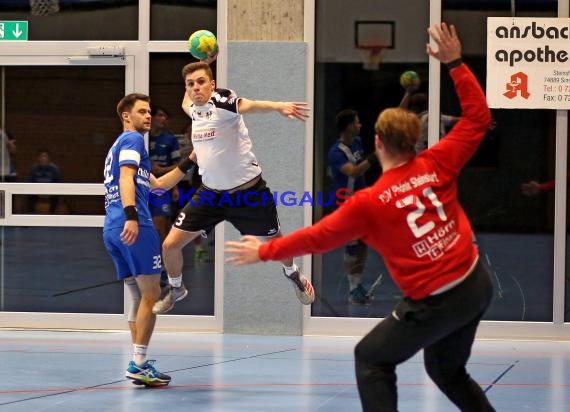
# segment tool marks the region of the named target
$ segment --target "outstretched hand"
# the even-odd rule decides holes
[[[225,253],[230,255],[225,261],[236,266],[252,264],[260,261],[259,254],[259,249],[262,243],[256,236],[247,235],[241,237],[240,241],[229,241],[225,243]]]
[[[307,103],[303,102],[283,102],[281,108],[280,106],[279,111],[282,115],[292,119],[298,119],[304,122],[308,117],[309,108]]]
[[[445,64],[461,58],[461,44],[458,38],[454,24],[448,26],[445,22],[440,24],[434,24],[432,27],[428,28],[428,33],[438,46],[438,50],[434,50],[428,42],[426,49],[428,54]]]

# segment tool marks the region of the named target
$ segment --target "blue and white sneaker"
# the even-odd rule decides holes
[[[137,385],[154,386],[162,386],[167,385],[171,382],[171,377],[156,370],[153,365],[156,360],[148,360],[141,366],[136,365],[134,361],[131,360],[125,374],[126,377],[133,380],[133,384]]]

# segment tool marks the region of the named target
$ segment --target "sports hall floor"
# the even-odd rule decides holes
[[[268,412],[291,411],[299,412],[312,411],[342,412],[359,411],[360,407],[353,370],[353,348],[358,338],[278,336],[247,336],[222,334],[158,333],[153,336],[151,358],[156,358],[159,369],[173,377],[171,386],[153,389],[137,388],[124,378],[123,374],[130,357],[129,335],[125,332],[70,332],[1,330],[0,335],[0,411],[161,411],[226,412],[253,411]],[[502,341],[478,340],[475,345],[468,367],[471,374],[481,385],[498,411],[562,412],[570,410],[570,353],[567,342],[537,341]],[[432,384],[423,369],[421,352],[398,368],[399,382],[400,412],[444,412],[457,410]]]

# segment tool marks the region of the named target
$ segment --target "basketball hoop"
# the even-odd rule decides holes
[[[48,16],[56,13],[60,11],[59,4],[59,0],[29,0],[30,4],[30,10],[32,15],[39,16]]]
[[[373,71],[378,70],[383,61],[383,57],[382,52],[386,47],[383,45],[358,45],[357,48],[363,62],[363,66],[364,70]]]

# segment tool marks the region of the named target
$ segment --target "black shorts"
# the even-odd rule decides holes
[[[174,222],[174,227],[184,231],[193,232],[204,231],[208,233],[219,223],[225,220],[231,223],[242,235],[266,236],[273,236],[280,232],[280,226],[275,201],[269,188],[264,180],[260,178],[259,182],[252,187],[241,191],[237,191],[231,194],[225,191],[214,191],[202,185],[187,201]]]

